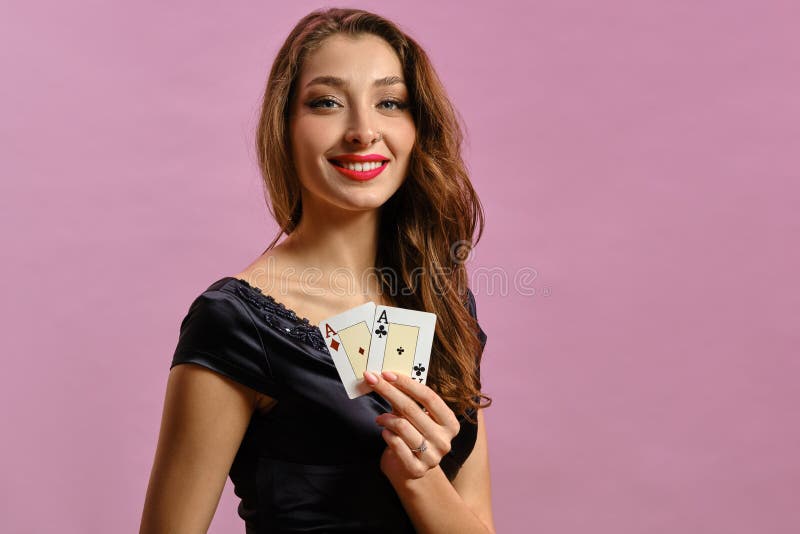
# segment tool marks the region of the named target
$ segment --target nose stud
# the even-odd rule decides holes
[[[382,132],[378,132],[378,136],[370,141],[369,141],[368,145],[371,145],[376,143],[382,140],[383,136]],[[358,143],[356,144],[361,144],[361,140],[360,142],[361,137],[360,136],[356,136],[350,137],[350,135],[346,136],[353,142]]]

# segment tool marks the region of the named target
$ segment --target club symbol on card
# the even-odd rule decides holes
[[[368,360],[368,370],[378,372],[389,371],[406,376],[421,384],[425,383],[429,373],[429,363],[435,331],[436,314],[417,310],[387,306],[377,306],[371,330],[372,343]]]
[[[419,331],[419,327],[395,322],[387,324],[387,333],[386,337],[384,359],[382,363],[382,370],[388,370],[408,376],[412,375],[412,368],[414,364],[418,359],[415,355],[418,343]]]

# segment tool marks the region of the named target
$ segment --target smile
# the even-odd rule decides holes
[[[388,164],[389,160],[368,162],[342,162],[334,160],[328,160],[337,171],[348,178],[359,181],[363,181],[371,179],[377,176]]]

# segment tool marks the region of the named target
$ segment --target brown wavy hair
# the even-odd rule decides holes
[[[481,350],[477,323],[469,313],[467,274],[463,259],[480,239],[484,224],[483,210],[461,156],[462,132],[457,115],[427,55],[421,46],[389,20],[367,11],[353,9],[328,8],[315,10],[301,19],[289,34],[274,60],[264,93],[256,136],[256,149],[269,209],[281,228],[265,251],[273,248],[281,235],[291,233],[302,217],[301,191],[290,152],[289,116],[296,83],[305,57],[320,46],[326,38],[336,34],[373,34],[387,41],[399,57],[410,98],[409,106],[416,126],[416,140],[410,157],[408,175],[396,193],[380,209],[380,235],[376,263],[382,291],[388,291],[395,305],[436,313],[437,319],[427,384],[456,412],[474,423],[475,409],[491,406],[492,399],[482,394],[479,373]]]

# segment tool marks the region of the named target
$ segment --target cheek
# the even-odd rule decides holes
[[[315,134],[314,129],[303,128],[303,125],[298,125],[291,133],[292,156],[297,162],[301,164],[311,159],[317,159],[321,153],[319,134]]]
[[[409,122],[405,127],[399,130],[397,135],[398,149],[407,157],[410,155],[416,139],[416,130],[413,122]]]
[[[307,118],[306,120],[300,121],[296,124],[292,139],[293,145],[298,147],[298,155],[307,158],[311,157],[319,159],[323,157],[338,140],[338,131],[327,122]]]

